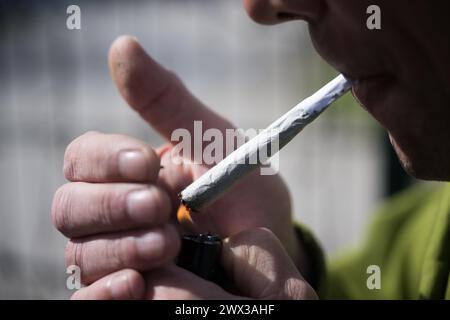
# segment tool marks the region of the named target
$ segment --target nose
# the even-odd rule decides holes
[[[249,16],[255,21],[262,24],[275,24],[287,21],[288,20],[298,20],[298,19],[313,23],[319,20],[325,8],[325,0],[244,0],[244,6]]]

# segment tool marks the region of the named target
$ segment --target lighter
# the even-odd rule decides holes
[[[197,233],[195,234],[183,235],[180,252],[177,259],[177,265],[195,274],[204,279],[215,283],[223,287],[226,283],[225,273],[220,264],[220,258],[222,247],[222,240],[218,235]],[[182,205],[178,212],[178,221],[182,224],[186,225],[186,221],[190,221],[192,223],[189,210]]]

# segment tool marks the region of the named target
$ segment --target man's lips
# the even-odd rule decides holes
[[[393,78],[390,76],[385,74],[376,75],[367,77],[357,78],[355,80],[351,80],[351,77],[349,78],[353,84],[352,91],[354,96],[361,105],[365,108],[371,113],[376,116],[379,107],[383,105],[383,102],[387,96],[389,90],[393,83]]]

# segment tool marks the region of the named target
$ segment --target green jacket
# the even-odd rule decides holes
[[[450,184],[441,184],[433,187],[425,185],[416,186],[396,196],[387,202],[376,215],[367,235],[367,239],[360,248],[354,250],[339,258],[330,262],[326,269],[321,251],[308,231],[303,229],[302,236],[306,242],[315,265],[315,269],[319,272],[316,285],[321,298],[330,299],[450,299]],[[376,271],[366,269],[372,265],[379,266],[380,288],[369,289],[367,284],[368,280]],[[373,284],[373,276],[369,282]]]

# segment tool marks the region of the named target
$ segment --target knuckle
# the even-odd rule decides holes
[[[63,173],[66,179],[70,181],[74,180],[76,171],[75,168],[75,164],[76,162],[71,155],[71,149],[67,148],[66,150],[64,158]]]
[[[65,252],[65,260],[66,266],[74,265],[75,259],[74,253],[76,252],[75,248],[75,244],[71,241],[68,241],[66,245]]]
[[[178,78],[175,73],[166,69],[162,77],[164,82],[162,82],[157,90],[151,94],[144,97],[140,97],[139,101],[136,101],[136,109],[140,114],[145,116],[147,112],[149,112],[162,101],[168,96],[169,96],[177,90],[181,84],[181,82]]]
[[[81,164],[81,154],[82,156],[84,146],[87,140],[86,138],[91,136],[101,134],[96,131],[89,131],[74,139],[66,148],[64,156],[64,160],[63,171],[66,178],[71,181],[76,181],[80,179],[79,174],[79,168]]]
[[[79,139],[83,136],[80,136],[72,141],[66,148],[64,156],[64,161],[63,170],[65,178],[69,180],[73,180],[76,179],[76,169],[77,159],[79,156]]]
[[[74,239],[70,239],[66,245],[65,256],[65,262],[67,267],[73,265],[77,266],[81,272],[80,277],[81,275],[81,284],[88,284],[92,279],[88,278],[91,276],[92,270],[88,269],[85,263],[85,259],[87,244],[81,241]]]
[[[52,209],[52,221],[57,230],[64,234],[66,234],[69,228],[70,222],[71,208],[71,204],[70,197],[67,192],[67,183],[57,189],[55,193],[53,198]]]
[[[74,265],[78,266],[82,271],[83,268],[83,260],[84,248],[82,243],[77,241],[71,240],[70,239],[67,243],[65,251],[65,258],[66,266]]]
[[[121,228],[120,224],[124,222],[128,224],[128,223],[133,222],[133,218],[129,215],[128,209],[127,200],[129,192],[125,192],[119,188],[119,189],[102,192],[98,197],[96,201],[96,206],[95,208],[96,214],[92,215],[91,218],[96,225],[100,225],[109,228],[114,229]]]
[[[115,222],[113,218],[116,216],[116,212],[123,211],[125,210],[125,197],[121,193],[113,192],[114,193],[108,192],[104,192],[98,197],[97,210],[97,214],[93,215],[93,217],[96,221],[95,220],[95,224],[99,225],[110,226],[114,226]]]
[[[72,141],[66,148],[64,156],[64,161],[63,170],[65,178],[71,181],[77,179],[77,164],[79,160],[81,150],[80,149],[80,141],[83,136],[80,136]]]

